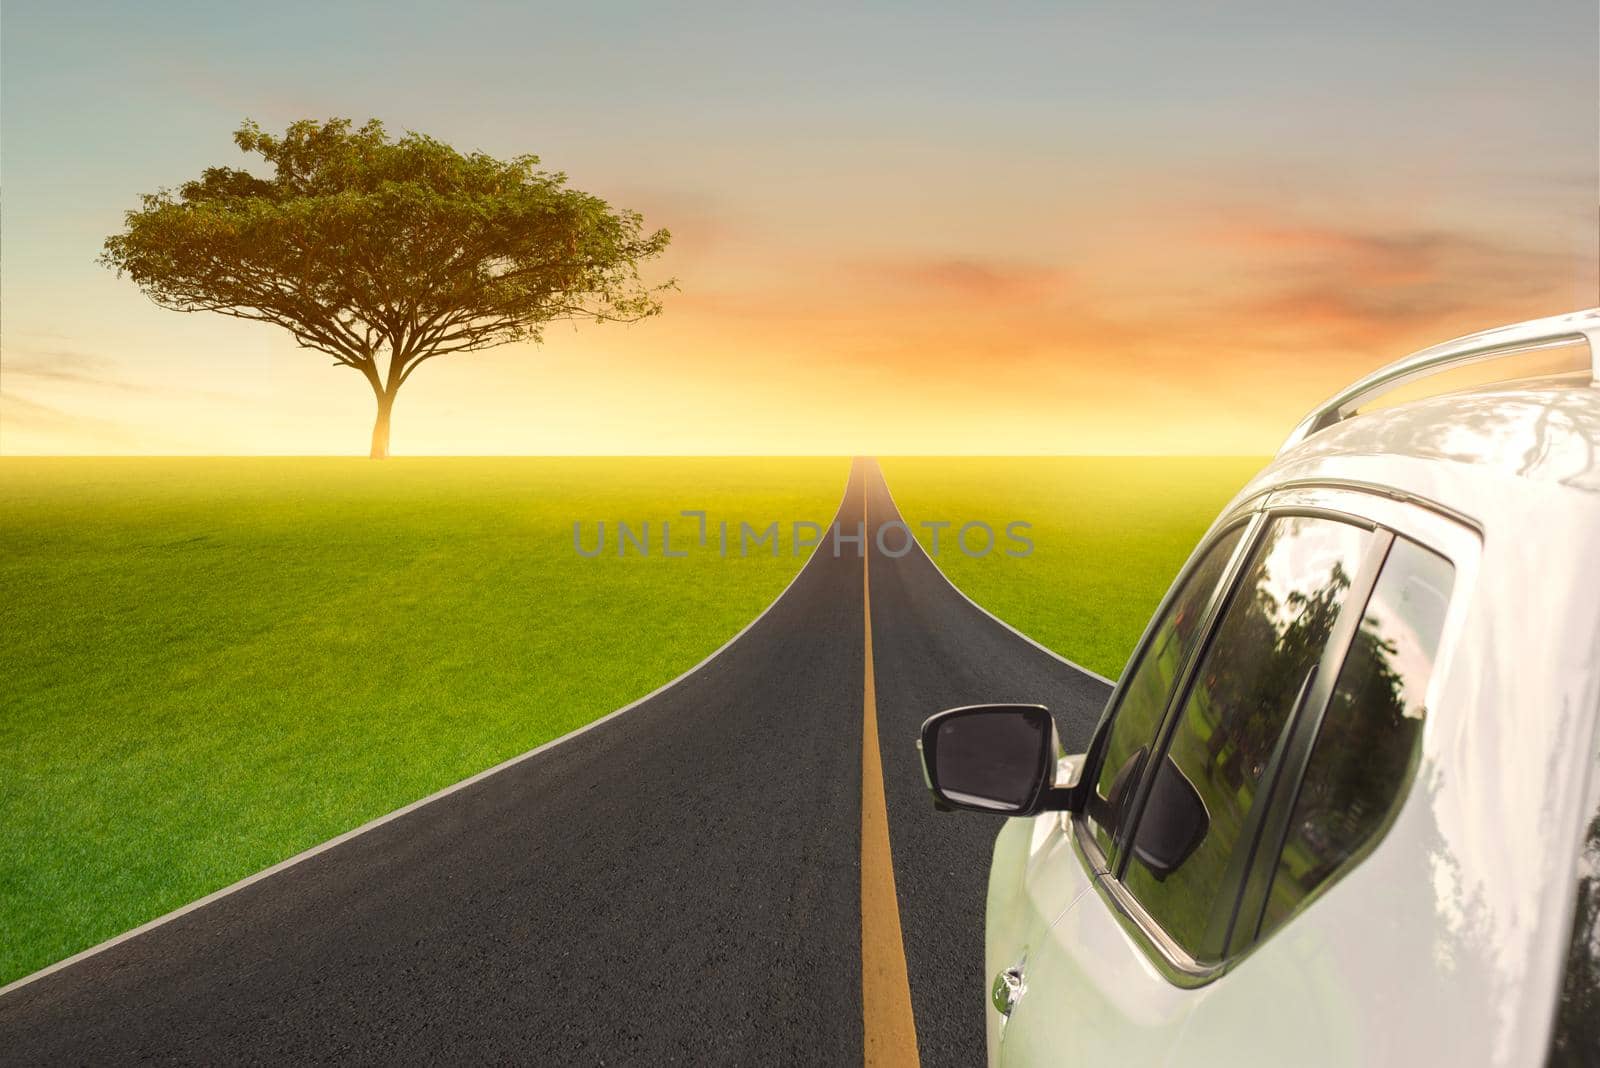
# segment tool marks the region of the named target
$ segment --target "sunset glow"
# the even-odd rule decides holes
[[[137,7],[76,13],[19,1],[4,13],[3,330],[0,340],[0,453],[361,453],[373,402],[360,378],[267,326],[160,311],[93,260],[139,194],[192,177],[207,164],[243,164],[227,135],[247,115],[274,129],[297,117],[368,116],[501,156],[526,151],[675,237],[656,274],[678,279],[663,316],[634,326],[554,326],[543,344],[442,359],[422,369],[395,406],[395,454],[1261,453],[1272,449],[1308,406],[1350,379],[1411,349],[1471,330],[1597,303],[1597,15],[1592,2],[1459,10],[1442,25],[1420,13],[1238,6],[1216,15],[1178,9],[891,8],[879,14],[763,11],[529,13],[516,8],[393,17],[383,8],[191,10],[170,24]],[[351,38],[377,33],[384,46],[351,50]]]

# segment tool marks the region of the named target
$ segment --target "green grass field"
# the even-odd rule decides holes
[[[659,521],[693,507],[735,524],[831,520],[846,482],[846,460],[587,459],[11,459],[0,461],[0,671],[0,983],[17,978],[581,725],[650,691],[713,651],[775,597],[802,561],[788,554],[722,558],[702,549],[681,560],[578,556],[571,541],[577,519],[591,548],[595,522],[652,520],[659,555]],[[1036,551],[1026,560],[941,553],[940,566],[979,602],[1063,655],[1115,676],[1162,592],[1209,520],[1259,462],[1173,459],[894,459],[881,464],[906,519],[1032,521]],[[673,543],[685,546],[693,520],[681,520]]]
[[[943,534],[938,562],[949,578],[974,600],[1042,644],[1103,675],[1116,678],[1159,601],[1207,526],[1231,497],[1266,461],[1260,458],[1118,457],[1052,457],[1044,458],[886,458],[879,462],[899,510],[927,547],[930,533],[919,526],[922,521],[984,521],[1000,533],[1011,520],[1032,523],[1033,554],[1018,560],[998,550],[982,558],[967,557],[953,548],[953,528]]]
[[[0,460],[0,675],[0,983],[17,978],[581,725],[650,691],[711,652],[772,601],[803,560],[789,555],[722,559],[705,550],[684,559],[580,558],[572,547],[572,521],[583,520],[587,548],[598,520],[660,521],[690,507],[730,521],[831,521],[846,482],[847,460],[607,459],[409,459],[384,462],[326,459],[16,459]],[[694,521],[682,520],[673,540],[681,548]]]

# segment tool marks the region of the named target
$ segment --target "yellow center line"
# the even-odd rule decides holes
[[[864,1060],[866,1065],[916,1066],[920,1065],[894,877],[879,744],[873,659],[869,568],[871,532],[867,519],[867,479],[863,477],[863,598],[865,639],[861,817],[861,927]]]

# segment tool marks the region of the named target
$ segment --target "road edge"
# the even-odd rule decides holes
[[[967,602],[994,622],[1025,642],[1054,659],[1113,688],[1117,685],[1116,681],[1071,660],[1042,644],[985,608],[952,581],[912,532],[912,542],[944,581]],[[909,523],[900,509],[880,465],[879,474],[887,495],[901,521]]]
[[[46,977],[207,906],[432,803],[507,770],[645,704],[706,667],[750,631],[784,599],[812,565],[826,539],[813,546],[810,555],[773,600],[722,645],[682,673],[639,698],[592,721],[410,803],[371,820],[191,902],[0,987],[0,998]],[[855,467],[853,461],[846,474],[846,485],[832,522],[837,523],[848,501]]]

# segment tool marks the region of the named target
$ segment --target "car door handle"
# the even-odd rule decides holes
[[[1015,964],[999,972],[994,979],[991,989],[991,1002],[1002,1017],[1009,1017],[1015,1009],[1017,1003],[1026,991],[1025,973],[1026,953]]]

